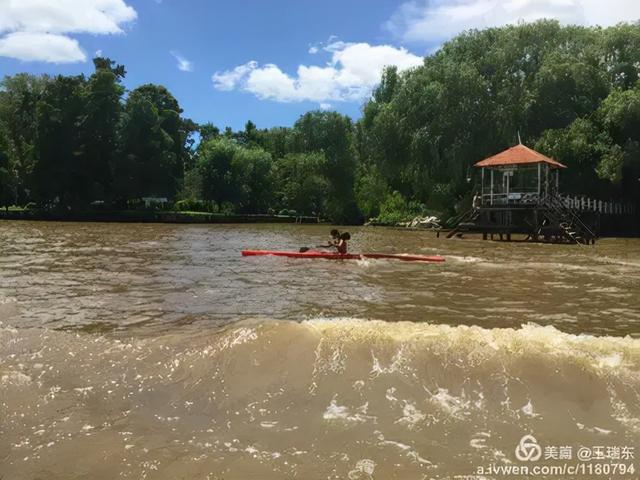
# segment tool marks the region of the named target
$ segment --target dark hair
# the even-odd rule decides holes
[[[340,232],[336,229],[332,229],[330,233],[333,238],[338,237],[340,236]]]
[[[345,232],[341,234],[340,237],[342,240],[350,240],[351,237],[349,233],[347,232]]]

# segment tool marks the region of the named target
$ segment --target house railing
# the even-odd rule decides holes
[[[635,205],[631,203],[627,203],[594,199],[584,196],[558,195],[559,200],[567,207],[577,212],[592,212],[611,215],[630,215],[635,214]],[[540,195],[536,192],[524,191],[513,191],[515,192],[504,193],[482,194],[482,206],[521,205],[536,205],[544,203],[544,196]]]
[[[579,212],[595,212],[614,215],[629,215],[635,213],[635,206],[631,203],[626,203],[611,201],[606,201],[594,199],[584,196],[576,196],[562,195],[560,197],[565,206]]]

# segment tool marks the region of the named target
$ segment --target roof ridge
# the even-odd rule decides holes
[[[508,148],[477,163],[473,166],[480,167],[527,164],[536,163],[546,163],[555,168],[566,168],[566,166],[556,160],[549,157],[521,143],[519,143]]]

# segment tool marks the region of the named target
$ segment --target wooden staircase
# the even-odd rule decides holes
[[[557,196],[550,196],[543,200],[544,214],[548,222],[552,225],[557,225],[566,240],[575,244],[585,245],[595,243],[596,235],[580,218],[573,209],[566,206],[561,197]]]
[[[477,220],[480,214],[479,210],[475,209],[471,209],[457,216],[452,218],[447,221],[447,226],[453,226],[452,230],[448,233],[446,238],[452,238],[462,231],[464,231],[464,224]]]

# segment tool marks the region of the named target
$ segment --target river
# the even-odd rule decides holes
[[[476,473],[479,466],[520,464],[513,452],[525,434],[533,435],[545,453],[562,446],[572,450],[573,462],[580,447],[633,451],[640,443],[640,239],[603,239],[593,247],[437,239],[432,233],[379,228],[352,228],[351,250],[444,255],[443,265],[382,260],[314,261],[266,257],[240,257],[242,248],[295,249],[324,242],[328,226],[288,225],[186,225],[1,222],[0,235],[0,479],[281,479],[406,479],[452,478]],[[553,465],[561,460],[550,456],[545,463]]]

